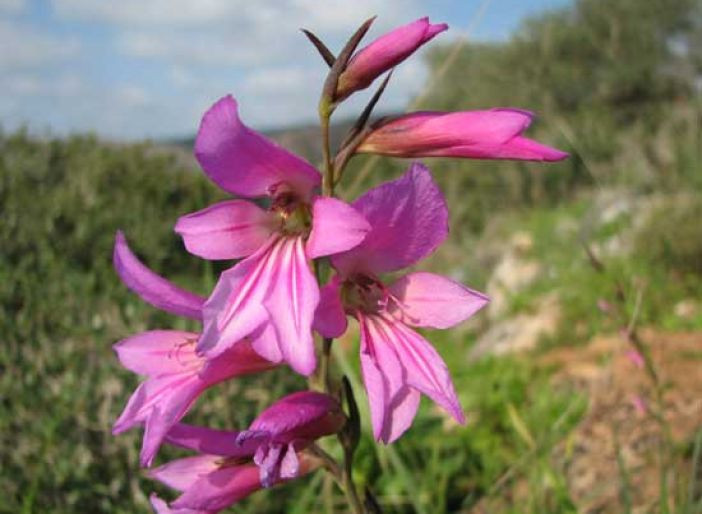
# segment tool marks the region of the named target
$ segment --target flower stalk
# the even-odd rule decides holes
[[[417,113],[373,123],[370,118],[391,77],[393,69],[448,26],[423,18],[394,30],[356,51],[372,23],[373,17],[362,24],[336,56],[311,31],[303,30],[329,68],[318,104],[322,153],[321,170],[245,125],[232,95],[223,96],[203,115],[193,151],[206,176],[234,197],[180,217],[174,227],[189,252],[203,259],[233,261],[206,298],[184,290],[146,268],[129,249],[121,232],[116,235],[114,265],[124,283],[150,304],[168,312],[196,320],[202,325],[198,332],[152,330],[126,339],[114,347],[123,366],[147,377],[129,401],[115,428],[116,433],[138,425],[145,428],[141,462],[149,468],[163,441],[197,453],[153,469],[149,475],[182,493],[170,503],[152,495],[151,504],[159,514],[182,512],[215,514],[258,490],[300,477],[321,467],[333,476],[354,514],[379,514],[380,506],[368,487],[360,490],[353,478],[354,458],[361,436],[361,420],[354,393],[346,376],[336,383],[332,369],[332,344],[347,331],[349,317],[357,318],[360,328],[360,366],[368,400],[373,438],[389,445],[410,428],[419,407],[420,395],[426,395],[462,424],[465,418],[446,363],[417,328],[445,329],[464,321],[487,304],[487,297],[447,278],[427,272],[412,272],[387,283],[382,276],[413,266],[436,250],[448,234],[448,207],[427,166],[414,162],[403,176],[376,186],[349,204],[336,197],[336,189],[350,160],[361,151],[402,156],[444,156],[554,160],[565,155],[521,136],[532,116],[520,110],[447,114]],[[287,395],[259,414],[247,429],[234,432],[180,424],[203,390],[223,381],[285,365],[308,380],[308,390]],[[365,89],[384,73],[385,77],[340,146],[332,153],[330,127],[335,108],[353,93]],[[338,461],[317,444],[318,438],[335,435],[343,461]],[[484,122],[500,117],[498,132],[483,129]]]
[[[322,196],[334,197],[334,165],[331,157],[330,138],[330,121],[333,110],[327,99],[323,97],[320,101],[319,109],[319,113],[322,141],[322,157],[323,161],[322,166],[323,170],[322,187]]]

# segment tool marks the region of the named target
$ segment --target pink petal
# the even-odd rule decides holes
[[[251,337],[253,348],[266,358],[273,359],[279,355],[297,372],[308,375],[314,371],[316,364],[311,327],[315,310],[319,300],[318,284],[310,269],[304,249],[304,243],[301,237],[274,237],[267,244],[254,254],[222,274],[214,292],[204,306],[205,321],[203,334],[198,344],[198,350],[206,352],[209,358],[215,357],[246,337]]]
[[[255,331],[247,338],[251,340],[251,345],[255,352],[263,358],[269,361],[277,364],[283,362],[283,357],[278,342],[278,337],[274,326],[270,321],[266,321]]]
[[[205,361],[203,366],[199,374],[200,378],[209,385],[212,385],[235,376],[245,375],[269,370],[276,366],[276,364],[261,356],[252,346],[249,340],[242,340],[218,356]]]
[[[280,479],[280,455],[283,448],[279,445],[266,446],[262,457],[258,457],[262,454],[258,452],[254,460],[259,468],[260,474],[260,481],[263,486],[267,488],[270,487]]]
[[[364,383],[367,393],[371,416],[371,422],[375,439],[388,444],[400,437],[410,426],[417,412],[420,398],[419,393],[408,387],[406,370],[402,366],[394,348],[380,328],[381,321],[375,316],[367,316],[361,318],[361,364]]]
[[[212,294],[205,303],[203,308],[204,328],[197,348],[199,352],[204,352],[211,358],[222,353],[232,346],[260,329],[263,324],[269,320],[269,314],[262,303],[272,282],[279,253],[284,241],[274,236],[256,252],[221,274],[220,278]]]
[[[262,209],[252,202],[244,200],[229,200],[212,205],[200,211],[180,217],[175,226],[175,231],[182,236],[187,250],[193,254],[206,259],[238,259],[249,255],[265,244],[275,227],[276,219],[275,215]]]
[[[219,463],[222,457],[211,455],[199,455],[175,460],[149,471],[147,475],[179,491],[185,491],[194,485],[198,480],[219,468]]]
[[[272,441],[283,444],[300,439],[314,440],[319,437],[333,433],[343,426],[344,419],[338,402],[329,395],[312,391],[302,391],[285,396],[266,409],[255,419],[246,432],[254,434],[268,434]]]
[[[313,328],[326,338],[335,338],[339,337],[346,331],[348,324],[345,312],[341,302],[340,291],[340,287],[341,283],[337,275],[331,281],[320,289],[320,299],[319,304],[315,312],[315,317],[313,323]]]
[[[189,509],[171,509],[165,501],[160,498],[154,493],[152,493],[149,498],[151,504],[156,514],[217,514],[213,511],[209,511]]]
[[[160,498],[153,492],[149,497],[150,502],[156,514],[173,514],[174,512],[170,508],[166,502]]]
[[[200,335],[194,333],[171,330],[154,330],[140,333],[122,340],[113,346],[122,365],[129,370],[142,375],[155,376],[166,373],[180,373],[202,367],[202,358],[195,354],[195,343]]]
[[[174,396],[177,398],[190,397],[190,391],[200,384],[196,371],[180,373],[181,374],[169,374],[147,379],[139,385],[130,398],[125,408],[113,426],[113,434],[119,434],[137,425],[144,423],[152,414],[157,405],[171,402],[170,397]]]
[[[449,371],[445,363],[430,343],[417,333],[399,322],[384,320],[382,328],[387,338],[394,346],[397,354],[406,370],[408,379],[407,384],[425,394],[446,410],[460,423],[465,423],[465,417],[457,397]]]
[[[280,476],[285,479],[289,479],[297,477],[300,472],[300,464],[293,444],[289,444],[280,466]]]
[[[480,159],[501,159],[549,162],[561,161],[569,157],[567,153],[524,137],[516,137],[505,143],[501,144],[485,144],[468,146],[460,145],[438,150],[427,151],[412,156],[441,157],[456,157]]]
[[[170,505],[179,508],[185,507],[189,508],[216,511],[226,508],[256,491],[262,488],[259,476],[259,468],[253,464],[230,466],[223,467],[203,476]]]
[[[485,295],[467,288],[460,284],[442,276],[425,272],[416,272],[404,276],[389,287],[391,293],[401,304],[390,303],[390,312],[407,325],[438,328],[449,328],[467,319],[487,304],[489,300]]]
[[[222,98],[213,105],[203,117],[195,143],[195,155],[208,176],[218,185],[228,192],[245,197],[255,197],[269,195],[272,189],[285,184],[304,198],[309,198],[311,191],[320,184],[321,176],[313,166],[243,124],[239,117],[236,101],[230,95]]]
[[[119,434],[137,425],[144,424],[145,430],[140,457],[142,465],[149,466],[166,434],[174,424],[180,421],[207,385],[197,377],[197,370],[164,375],[149,379],[140,384],[130,398],[125,408],[113,427],[113,434]]]
[[[169,443],[184,448],[196,451],[200,453],[230,457],[252,457],[258,447],[256,441],[246,441],[241,444],[237,444],[237,437],[241,432],[225,430],[219,430],[178,423],[171,428],[164,439]]]
[[[314,372],[316,365],[314,342],[312,334],[312,323],[319,300],[319,287],[307,261],[302,237],[281,239],[281,249],[275,258],[274,271],[263,302],[275,331],[279,347],[285,361],[298,373],[308,376]]]
[[[355,201],[353,205],[371,224],[372,230],[360,244],[351,250],[331,257],[334,267],[346,275],[356,272],[363,272],[375,274],[397,270],[415,263],[432,253],[446,237],[448,233],[448,212],[444,197],[425,166],[415,162],[400,179],[388,182],[372,189]]]
[[[452,112],[433,112],[411,113],[388,124],[387,130],[395,132],[397,136],[410,139],[414,145],[435,148],[440,146],[449,147],[463,145],[467,146],[485,144],[503,144],[518,136],[529,127],[534,117],[533,113],[524,110],[507,108],[496,108],[488,110]],[[402,125],[410,120],[414,125],[406,134]]]
[[[316,197],[313,204],[313,226],[306,245],[307,256],[312,259],[345,251],[352,248],[362,241],[371,229],[370,225],[356,209],[341,200],[328,197]]]
[[[146,420],[142,446],[140,454],[140,462],[143,467],[150,467],[161,444],[172,427],[181,420],[204,389],[204,384],[193,382],[190,387],[184,388],[167,396],[153,408]]]
[[[148,303],[160,309],[174,314],[199,320],[203,318],[201,310],[204,302],[204,298],[180,288],[155,273],[142,264],[131,251],[122,232],[117,231],[113,256],[114,267],[124,284]]]

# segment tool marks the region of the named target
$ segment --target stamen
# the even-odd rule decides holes
[[[408,312],[407,307],[395,296],[391,294],[388,289],[388,312],[389,310],[389,306],[391,302],[396,309],[401,313],[400,317],[401,321],[409,321],[413,323],[419,323],[419,319],[410,315]]]

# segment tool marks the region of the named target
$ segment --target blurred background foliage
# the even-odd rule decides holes
[[[548,371],[531,358],[520,356],[469,358],[475,341],[495,323],[531,311],[546,294],[557,294],[562,311],[556,330],[541,340],[542,348],[576,345],[619,327],[595,308],[599,299],[612,296],[615,276],[630,287],[646,282],[639,322],[666,330],[702,330],[700,304],[680,314],[672,307],[702,294],[702,142],[699,88],[702,63],[702,6],[698,0],[577,0],[572,7],[529,19],[509,42],[436,46],[428,58],[432,81],[419,103],[422,109],[450,111],[513,105],[539,113],[530,136],[573,153],[571,159],[554,165],[430,160],[429,164],[448,198],[452,219],[450,240],[431,260],[429,266],[483,289],[518,232],[531,240],[524,253],[543,270],[528,286],[509,296],[507,309],[493,320],[483,316],[461,331],[429,335],[449,364],[470,420],[467,428],[456,427],[426,402],[413,429],[392,447],[377,447],[365,433],[359,456],[359,479],[370,481],[387,512],[578,512],[559,460],[552,458],[587,410],[587,399],[576,389],[553,387]],[[120,284],[110,265],[114,231],[122,229],[147,265],[185,287],[206,294],[226,263],[208,263],[189,256],[171,230],[175,219],[223,197],[181,153],[165,144],[113,144],[88,136],[37,138],[21,132],[0,134],[0,422],[0,512],[146,512],[148,491],[168,492],[146,479],[138,467],[139,432],[113,437],[109,428],[139,380],[119,367],[109,345],[133,332],[158,327],[197,328],[143,304]],[[223,428],[245,426],[259,409],[287,390],[303,386],[303,381],[282,370],[220,386],[200,400],[189,420]],[[343,500],[327,478],[320,474],[253,497],[241,504],[241,512],[343,512]],[[354,160],[343,192],[351,199],[369,186],[398,175],[406,163],[364,156]],[[354,339],[338,343],[337,357],[359,387]],[[608,264],[604,274],[589,266],[582,244],[591,245]],[[696,497],[675,503],[693,508]],[[681,455],[689,457],[691,445],[682,443]],[[515,484],[527,484],[527,493],[515,491]],[[603,217],[606,209],[619,209],[615,216]],[[164,461],[178,452],[166,449]]]

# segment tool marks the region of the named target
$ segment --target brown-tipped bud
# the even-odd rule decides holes
[[[500,159],[546,161],[558,161],[567,158],[569,154],[527,138],[522,135],[531,122],[533,115],[529,112],[518,109],[499,108],[481,111],[439,112],[417,112],[378,121],[365,139],[359,144],[357,151],[361,153],[374,153],[399,157],[452,157],[482,159]]]
[[[335,93],[335,100],[340,101],[359,90],[365,89],[380,75],[403,61],[425,43],[441,32],[447,30],[448,24],[430,24],[428,18],[424,17],[404,26],[397,28],[375,40],[355,54],[338,78],[338,83]]]
[[[320,102],[320,111],[328,111],[332,110],[336,102],[336,94],[339,78],[345,69],[353,53],[373,22],[376,17],[372,17],[364,22],[348,41],[334,62],[325,81]]]

